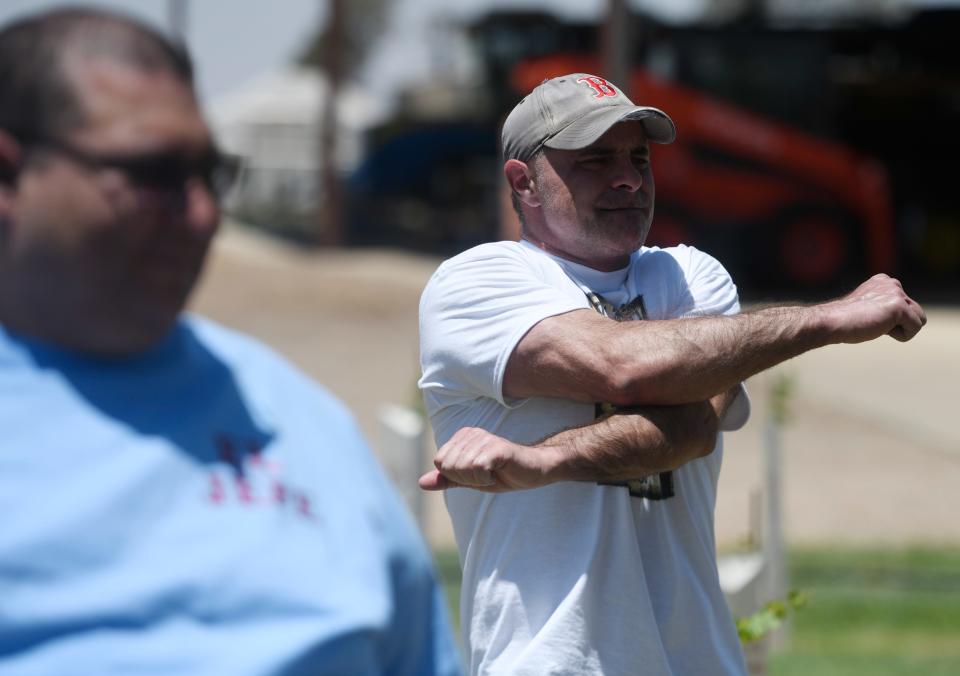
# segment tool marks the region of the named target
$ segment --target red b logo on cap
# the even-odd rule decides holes
[[[578,78],[577,83],[585,83],[596,92],[594,98],[613,97],[617,96],[617,92],[609,82],[602,78],[594,76]]]

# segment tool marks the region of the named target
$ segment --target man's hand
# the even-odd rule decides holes
[[[519,445],[506,440],[482,429],[467,427],[459,430],[440,448],[434,461],[435,469],[423,475],[418,482],[423,490],[440,490],[457,487],[466,487],[488,492],[501,492],[539,487],[551,482],[548,475],[552,465],[552,449]]]
[[[838,339],[830,342],[857,343],[869,341],[884,335],[888,335],[903,343],[914,337],[926,323],[926,316],[922,308],[906,294],[900,282],[884,274],[878,274],[863,283],[847,296],[821,305],[827,330]]]

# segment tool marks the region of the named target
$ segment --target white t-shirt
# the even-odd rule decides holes
[[[721,438],[712,454],[673,470],[674,496],[660,500],[632,497],[627,487],[565,481],[533,490],[496,494],[453,488],[445,494],[463,564],[461,615],[470,673],[548,674],[745,674],[738,636],[718,582],[713,523],[717,481],[722,457]],[[739,312],[736,288],[718,261],[691,247],[640,249],[622,271],[601,272],[548,255],[524,241],[482,244],[443,263],[426,286],[420,305],[422,392],[439,447],[463,426],[480,427],[522,444],[595,419],[595,405],[553,398],[505,399],[502,389],[505,366],[519,340],[545,317],[590,307],[586,291],[597,293],[617,307],[641,297],[646,320]],[[742,392],[724,422],[723,429],[736,429],[746,421],[750,404]]]

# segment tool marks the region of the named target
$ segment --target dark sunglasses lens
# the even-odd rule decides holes
[[[115,168],[125,173],[132,182],[146,187],[170,191],[181,190],[189,174],[187,167],[181,159],[175,156],[160,156],[156,157],[117,161],[112,163]]]
[[[186,161],[180,156],[166,156],[127,161],[117,164],[116,168],[126,172],[132,181],[144,186],[167,191],[181,191],[190,177],[200,178],[218,198],[224,198],[229,192],[239,174],[240,164],[238,157],[213,152],[203,157],[192,161]]]

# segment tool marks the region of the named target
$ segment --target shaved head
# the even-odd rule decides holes
[[[37,14],[7,25],[0,33],[0,128],[17,137],[57,135],[83,124],[84,113],[68,72],[66,64],[86,60],[99,60],[123,65],[147,72],[164,72],[192,85],[193,71],[187,52],[154,29],[133,19],[92,9],[68,8]]]

